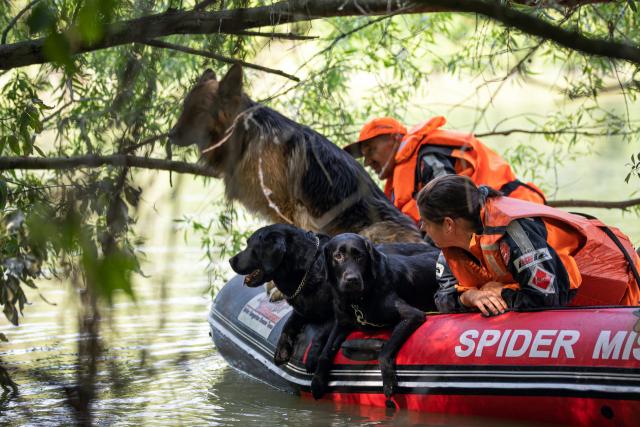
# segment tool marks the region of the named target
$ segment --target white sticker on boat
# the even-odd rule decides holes
[[[269,296],[265,293],[261,293],[250,300],[243,308],[238,316],[238,320],[245,325],[263,337],[268,338],[271,332],[282,318],[288,313],[292,311],[292,309],[285,300],[274,303],[269,301]]]

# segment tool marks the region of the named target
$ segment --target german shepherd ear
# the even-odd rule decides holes
[[[286,252],[286,243],[284,237],[278,236],[272,244],[268,244],[267,242],[263,242],[262,259],[262,264],[265,274],[271,274],[279,266],[282,261],[283,257]]]
[[[234,97],[240,97],[242,93],[243,81],[243,74],[242,67],[238,64],[234,64],[220,81],[218,92],[222,98],[228,100]]]
[[[373,247],[372,243],[366,238],[365,244],[371,263],[370,269],[372,273],[374,279],[376,279],[378,275],[378,271],[380,267],[381,257],[380,253],[377,249]]]
[[[206,69],[199,81],[199,83],[203,83],[208,81],[211,80],[217,80],[217,77],[215,72],[211,69]]]

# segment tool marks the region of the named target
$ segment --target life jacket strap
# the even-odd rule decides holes
[[[534,192],[540,196],[544,202],[545,205],[549,205],[548,204],[545,197],[540,191],[533,187],[525,183],[522,183],[520,180],[516,179],[509,182],[504,185],[499,189],[503,194],[504,196],[508,196],[520,186],[524,187]]]

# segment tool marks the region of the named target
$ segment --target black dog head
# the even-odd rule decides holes
[[[331,239],[324,249],[325,269],[326,280],[340,293],[360,294],[366,291],[366,284],[377,277],[377,272],[381,257],[380,252],[374,248],[369,240],[356,234],[342,234]]]
[[[285,224],[275,224],[260,229],[253,233],[248,240],[246,249],[232,257],[229,262],[233,270],[237,273],[242,275],[246,275],[244,284],[250,287],[257,287],[273,279],[271,276],[281,263],[287,250],[286,239],[287,227],[296,228]]]

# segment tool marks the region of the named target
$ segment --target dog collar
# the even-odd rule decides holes
[[[301,283],[294,294],[290,299],[293,299],[299,294],[303,287],[306,281],[307,276],[309,272],[313,266],[313,262],[310,267],[306,271]],[[319,239],[316,235],[316,253],[319,246]]]
[[[361,310],[360,310],[358,305],[354,304],[351,304],[351,306],[354,310],[357,322],[364,326],[368,325],[376,327],[383,327],[388,326],[387,324],[379,325],[381,324],[376,324],[369,322],[368,322],[364,319],[364,315]]]

